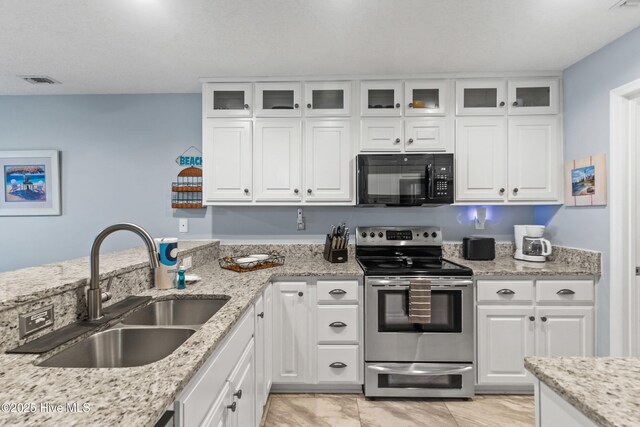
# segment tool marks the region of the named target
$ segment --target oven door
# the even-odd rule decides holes
[[[473,397],[475,392],[475,377],[473,364],[433,363],[366,363],[364,392],[367,397],[432,397],[437,398],[460,397]]]
[[[473,285],[471,279],[460,279],[420,278],[431,280],[432,284],[431,301],[431,324],[415,324],[410,322],[408,314],[408,295],[410,279],[394,279],[366,277],[365,312],[365,361],[370,362],[474,362]]]

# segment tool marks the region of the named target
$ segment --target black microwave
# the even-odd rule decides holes
[[[357,206],[415,206],[453,204],[454,200],[454,161],[453,154],[359,154],[357,158]]]

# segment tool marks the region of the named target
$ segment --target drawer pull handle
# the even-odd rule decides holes
[[[329,365],[332,368],[345,368],[348,366],[344,363],[340,362],[334,362]]]
[[[232,404],[227,406],[227,408],[231,410],[233,412],[235,412],[237,407],[237,403],[234,401]]]
[[[333,322],[329,325],[330,327],[339,328],[343,328],[347,326],[345,323],[338,321],[337,322]]]
[[[348,293],[344,290],[342,289],[334,289],[328,292],[330,293],[328,294],[333,295],[342,295]]]
[[[570,289],[562,289],[557,292],[557,295],[572,295],[576,292]]]
[[[235,394],[234,392],[233,396],[239,398],[237,399],[241,399],[242,397],[242,389],[238,390]]]
[[[497,291],[497,294],[502,295],[512,295],[516,293],[513,290],[504,288],[506,289],[501,289]]]

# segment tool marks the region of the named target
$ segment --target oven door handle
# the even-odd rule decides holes
[[[421,367],[420,364],[411,364],[407,369],[406,365],[402,366],[398,366],[395,364],[385,364],[387,365],[378,364],[369,366],[366,368],[379,373],[401,375],[420,375],[424,376],[437,375],[448,375],[465,373],[473,370],[473,366],[467,365],[446,365],[438,367],[433,365]]]
[[[411,282],[410,280],[397,280],[375,279],[369,279],[367,283],[375,287],[403,287],[408,288]],[[435,279],[430,281],[433,287],[442,286],[468,286],[473,284],[473,280],[451,280]]]

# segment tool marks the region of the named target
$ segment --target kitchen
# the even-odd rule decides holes
[[[3,424],[42,425],[76,424],[171,425],[534,425],[572,424],[548,420],[573,417],[575,425],[634,425],[640,417],[629,398],[637,389],[637,349],[630,282],[635,251],[621,252],[636,228],[619,213],[628,208],[622,188],[633,189],[624,155],[612,148],[623,137],[611,96],[634,101],[640,70],[640,9],[632,2],[533,3],[393,2],[197,2],[186,4],[160,0],[95,4],[6,2],[0,23],[5,42],[0,77],[0,151],[5,189],[0,205],[0,234],[6,242],[0,260],[2,331]],[[409,282],[428,285],[432,307],[425,324],[411,322]],[[167,268],[161,246],[152,238],[177,238],[177,261]],[[242,273],[221,268],[229,263],[265,265],[262,254],[279,266]],[[121,348],[85,356],[109,341],[100,337],[116,337]],[[130,222],[143,227],[119,226],[105,232],[90,257],[95,237],[108,226]],[[185,269],[185,290],[173,284],[179,269]],[[410,36],[402,28],[417,28],[426,38]],[[33,201],[46,190],[47,196],[46,208]],[[583,174],[573,195],[572,172]],[[435,353],[421,342],[439,342]],[[16,167],[16,158],[33,158]],[[616,395],[615,412],[607,395]]]

